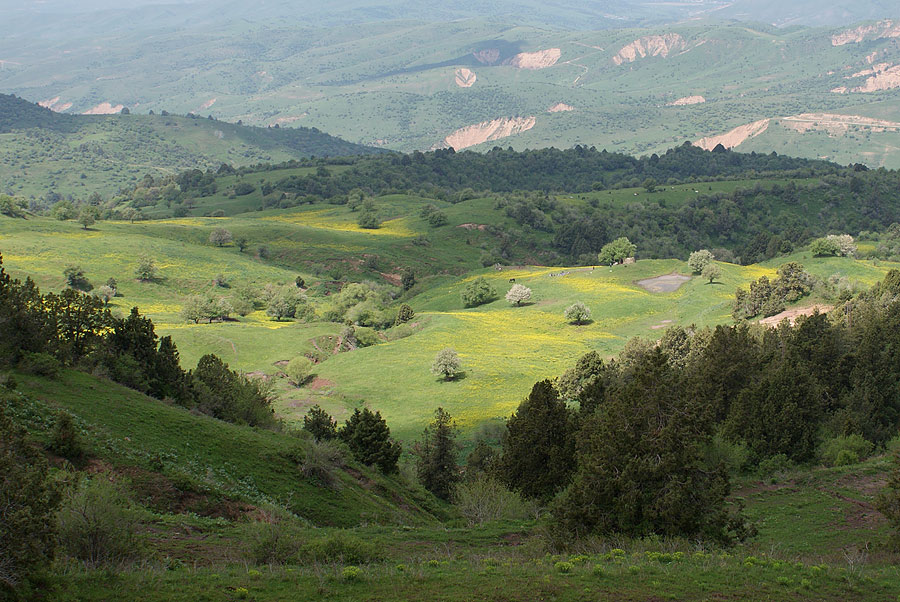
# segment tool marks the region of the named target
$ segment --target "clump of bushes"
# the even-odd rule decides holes
[[[131,502],[109,475],[99,474],[89,479],[84,478],[66,494],[57,514],[59,544],[62,551],[70,557],[91,565],[106,564],[118,564],[139,559],[145,552],[136,537],[138,514]]]
[[[873,444],[857,434],[835,437],[828,439],[822,443],[819,449],[819,456],[822,462],[829,466],[842,466],[857,463],[868,456],[874,448]]]

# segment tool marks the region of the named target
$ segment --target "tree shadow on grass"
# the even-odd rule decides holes
[[[583,320],[579,322],[569,322],[570,325],[578,327],[583,326],[588,326],[594,324],[595,321],[593,319],[589,319],[587,320]]]
[[[466,371],[462,371],[457,373],[454,377],[450,378],[444,378],[442,377],[437,379],[438,382],[445,383],[461,381],[466,379],[468,375]]]

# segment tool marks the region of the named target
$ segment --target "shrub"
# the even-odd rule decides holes
[[[295,561],[303,543],[298,526],[284,510],[271,506],[265,506],[259,509],[260,518],[249,523],[242,530],[243,540],[246,544],[246,554],[251,561],[257,564],[283,564]]]
[[[116,290],[108,285],[101,285],[95,292],[94,290],[94,295],[103,301],[104,305],[107,305],[111,299],[113,299],[116,295]]]
[[[841,250],[840,245],[836,240],[826,237],[813,240],[809,246],[809,251],[815,256],[830,256],[839,255]]]
[[[782,453],[765,459],[759,462],[757,469],[758,476],[763,477],[768,477],[776,474],[788,472],[796,467],[795,463],[786,455]]]
[[[303,418],[303,430],[308,432],[313,436],[316,441],[328,440],[333,439],[337,436],[336,421],[318,405],[314,405]]]
[[[374,545],[359,538],[343,531],[337,531],[329,535],[312,541],[302,547],[301,554],[303,559],[310,562],[323,563],[363,564],[381,560],[383,557]]]
[[[64,269],[63,273],[66,280],[67,286],[76,290],[87,292],[93,289],[93,285],[89,282],[84,273],[83,269],[78,266],[70,265]]]
[[[308,358],[303,356],[298,356],[289,361],[285,369],[285,373],[290,382],[299,387],[310,378],[312,369],[314,365],[312,361]]]
[[[55,378],[59,373],[61,369],[61,363],[54,357],[47,353],[40,353],[22,352],[21,358],[19,364],[19,369],[29,374],[51,378]]]
[[[362,579],[362,571],[358,567],[354,566],[348,566],[343,568],[342,573],[342,578],[347,581],[357,581]]]
[[[399,308],[395,324],[402,324],[408,322],[413,319],[415,313],[409,305],[404,303]]]
[[[65,412],[61,412],[58,416],[52,433],[49,447],[51,451],[71,461],[76,461],[82,458],[85,453],[76,428],[71,415]]]
[[[376,212],[371,210],[365,210],[359,214],[357,222],[360,227],[366,229],[378,229],[381,224],[381,220]]]
[[[559,572],[564,574],[571,573],[574,568],[574,564],[570,562],[563,561],[559,561],[554,564],[554,568]]]
[[[441,377],[445,380],[453,380],[461,371],[461,362],[457,353],[453,348],[444,348],[437,353],[431,367],[431,373]]]
[[[108,475],[99,474],[90,479],[83,479],[67,493],[57,515],[60,548],[69,556],[93,565],[105,563],[119,563],[140,557],[141,550],[135,537],[138,520],[130,502]]]
[[[873,444],[857,434],[853,434],[846,436],[835,437],[825,441],[820,445],[819,452],[819,457],[823,463],[829,466],[841,466],[856,463],[870,454],[874,448]]]
[[[308,479],[313,480],[325,487],[333,488],[339,483],[335,470],[345,464],[344,452],[338,442],[327,440],[313,441],[299,453],[299,470]]]
[[[465,307],[474,307],[488,302],[495,298],[497,294],[494,288],[493,288],[484,277],[479,277],[466,284],[461,295],[462,300]]]
[[[508,489],[495,478],[482,474],[458,485],[455,492],[454,501],[460,513],[467,521],[470,526],[481,525],[489,521],[521,519],[527,518],[534,511],[534,507],[523,499],[520,495]]]

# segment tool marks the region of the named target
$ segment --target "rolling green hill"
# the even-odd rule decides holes
[[[490,232],[456,225],[499,219],[498,213],[485,198],[447,206],[450,224],[434,231],[415,213],[425,200],[398,196],[380,199],[400,216],[376,230],[361,229],[348,209],[316,206],[250,213],[229,218],[187,218],[139,222],[100,222],[87,232],[76,224],[43,218],[20,220],[1,217],[0,245],[7,268],[18,277],[30,276],[49,291],[64,287],[63,268],[76,261],[96,286],[115,276],[122,296],[112,300],[111,308],[119,314],[136,305],[155,321],[159,335],[172,335],[187,366],[193,365],[204,353],[216,353],[238,370],[278,374],[280,363],[302,354],[324,360],[315,368],[316,380],[300,390],[278,378],[279,414],[291,421],[299,420],[311,404],[319,403],[341,420],[362,403],[382,411],[401,438],[415,438],[438,402],[468,427],[509,414],[536,380],[560,375],[573,361],[591,349],[612,356],[633,336],[659,336],[668,325],[711,325],[729,322],[734,289],[764,275],[772,276],[780,263],[796,259],[821,278],[837,275],[866,284],[875,283],[893,264],[834,258],[812,259],[799,254],[752,266],[723,265],[721,282],[709,286],[698,276],[671,293],[650,293],[636,281],[673,273],[689,273],[683,260],[641,260],[635,265],[610,268],[524,266],[471,271],[481,257],[480,241],[491,241]],[[259,310],[230,322],[188,325],[179,314],[189,296],[197,293],[230,297],[240,288],[292,283],[298,274],[305,278],[311,303],[321,311],[340,281],[372,279],[384,284],[399,284],[399,272],[414,266],[422,282],[403,298],[416,311],[413,327],[400,338],[392,338],[374,346],[332,356],[342,325],[328,322],[276,322]],[[428,372],[436,351],[449,345],[461,354],[466,376],[444,384]],[[487,278],[498,292],[497,300],[475,309],[463,309],[459,294],[465,283],[479,274]],[[233,247],[217,248],[208,244],[209,233],[221,226],[254,242],[245,254]],[[152,284],[131,279],[138,254],[150,253],[159,265],[160,279]],[[526,307],[512,307],[502,298],[512,279],[533,289],[535,301]],[[594,322],[586,326],[566,325],[562,309],[578,300],[592,308]],[[256,257],[256,244],[268,245],[270,260]],[[213,282],[219,273],[226,277],[229,288],[217,287]],[[430,247],[413,244],[423,234],[431,239]],[[631,193],[620,191],[623,202]]]
[[[57,113],[14,96],[0,94],[0,191],[14,195],[43,197],[50,192],[84,198],[95,192],[105,196],[133,184],[146,174],[160,176],[190,169],[216,168],[223,163],[238,165],[283,161],[311,156],[331,156],[376,153],[380,150],[349,143],[314,129],[304,128],[266,128],[243,126],[194,116],[182,117],[170,115],[72,115]]]
[[[871,166],[897,167],[898,161],[897,70],[900,57],[891,21],[866,30],[854,27],[781,29],[755,23],[694,21],[642,29],[575,31],[523,25],[513,21],[470,19],[450,23],[386,21],[344,27],[318,28],[285,21],[212,30],[161,31],[150,46],[127,34],[112,34],[100,49],[79,41],[77,52],[66,52],[64,44],[49,53],[40,41],[10,40],[0,53],[10,65],[0,72],[0,87],[73,112],[87,111],[105,103],[127,105],[134,112],[195,112],[255,125],[298,124],[317,127],[353,142],[405,151],[443,146],[486,150],[498,144],[519,149],[580,144],[637,154],[657,152],[687,140],[767,152],[774,151],[851,163],[863,160]]]

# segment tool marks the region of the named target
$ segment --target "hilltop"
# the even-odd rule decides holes
[[[193,115],[186,116],[121,114],[122,107],[109,107],[119,114],[97,115],[71,115],[57,112],[11,95],[0,95],[0,191],[15,195],[44,197],[48,193],[86,197],[95,192],[106,195],[131,185],[147,174],[159,176],[190,169],[218,168],[222,163],[245,165],[267,162],[278,162],[312,156],[340,156],[377,153],[383,151],[350,143],[312,128],[300,127],[267,128],[239,125]]]

